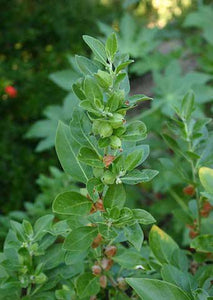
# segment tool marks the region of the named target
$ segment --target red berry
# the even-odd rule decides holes
[[[195,193],[195,189],[193,185],[190,185],[186,186],[183,190],[184,194],[189,196],[193,196]]]
[[[11,98],[16,98],[17,96],[17,90],[12,86],[6,86],[5,89],[5,93]]]
[[[116,246],[107,246],[104,252],[106,256],[110,258],[111,257],[112,257],[116,254],[117,250]]]
[[[197,235],[198,237],[198,232],[194,231],[195,230],[190,230],[189,235],[191,239],[194,239]]]

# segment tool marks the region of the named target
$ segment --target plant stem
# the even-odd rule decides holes
[[[172,197],[173,197],[183,210],[187,212],[188,210],[188,208],[186,204],[185,203],[174,190],[170,189],[170,191],[169,191]]]
[[[196,200],[197,206],[197,216],[198,232],[200,232],[201,227],[201,223],[200,206],[200,199],[198,191],[198,190],[197,186],[195,189]],[[188,150],[189,152],[193,152],[192,142],[191,139],[190,134],[189,132],[187,123],[185,119],[182,119],[182,122],[183,120],[186,136],[186,140],[188,144]],[[197,172],[197,170],[194,164],[193,159],[190,159],[190,162],[192,175],[193,183],[194,183],[196,187],[197,180],[196,178]]]

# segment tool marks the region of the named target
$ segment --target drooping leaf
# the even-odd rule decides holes
[[[78,159],[77,156],[80,147],[79,146],[72,136],[70,130],[69,126],[68,126],[61,122],[59,122],[57,131],[56,136],[56,151],[61,164],[65,172],[72,176],[72,177],[78,181],[86,183],[88,179],[88,170],[81,163]]]

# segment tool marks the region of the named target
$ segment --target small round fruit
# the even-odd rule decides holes
[[[100,124],[101,122],[97,120],[96,119],[93,123],[92,128],[92,130],[95,135],[99,134],[99,130]]]
[[[102,138],[108,137],[112,135],[113,131],[113,129],[111,125],[107,122],[100,122],[98,130],[98,132]]]
[[[112,149],[117,149],[121,148],[121,141],[119,137],[115,136],[111,136],[110,139],[110,145]]]
[[[118,113],[114,113],[112,117],[111,117],[109,121],[110,121],[111,126],[115,129],[116,129],[122,126],[125,120],[123,115]]]
[[[104,170],[100,168],[93,168],[93,175],[97,178],[101,178],[99,177],[103,176]]]
[[[111,246],[107,246],[105,249],[104,253],[108,258],[112,257],[116,254],[117,250],[116,246],[112,245]]]
[[[115,177],[111,171],[107,170],[108,171],[105,171],[103,176],[102,178],[102,182],[107,185],[113,184],[115,180]]]

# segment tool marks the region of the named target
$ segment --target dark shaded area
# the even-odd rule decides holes
[[[85,53],[85,45],[80,37],[85,33],[93,35],[98,34],[96,21],[103,16],[107,18],[108,12],[107,7],[102,7],[98,1],[84,1],[72,0],[54,1],[50,0],[44,1],[34,1],[0,0],[0,19],[1,24],[0,41],[0,95],[1,99],[0,112],[1,117],[0,124],[0,135],[1,140],[0,149],[1,154],[0,169],[1,186],[0,191],[1,211],[5,213],[12,209],[20,209],[23,202],[33,200],[38,191],[35,181],[39,173],[46,173],[49,165],[57,165],[57,160],[54,151],[40,154],[34,152],[36,142],[25,140],[23,137],[30,125],[36,120],[41,118],[42,112],[47,105],[62,103],[63,98],[66,93],[54,85],[48,78],[49,73],[68,67],[66,53]],[[17,98],[9,99],[4,93],[4,87],[9,84],[14,85],[18,92]]]

